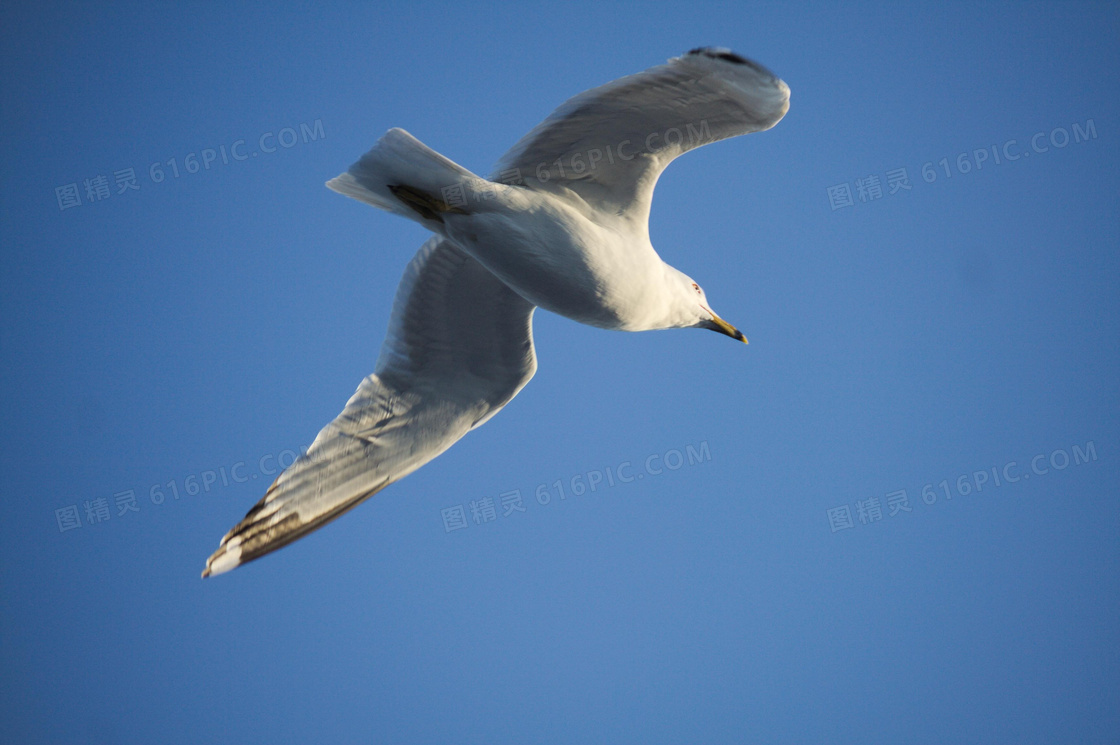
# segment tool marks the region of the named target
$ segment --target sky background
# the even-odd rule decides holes
[[[0,12],[4,143],[0,153],[0,509],[0,739],[13,743],[1060,743],[1120,742],[1120,259],[1120,12],[1110,4],[813,5],[589,3],[542,8],[474,3],[305,6],[5,4]],[[537,377],[502,413],[433,462],[324,529],[230,574],[201,581],[203,562],[296,450],[307,445],[373,368],[399,276],[426,234],[421,227],[323,188],[395,125],[479,174],[567,97],[702,45],[723,45],[765,64],[792,87],[791,111],[775,129],[693,151],[670,166],[656,188],[650,234],[663,258],[699,280],[717,311],[751,338],[747,347],[710,332],[610,333],[537,312]],[[470,502],[498,502],[495,520],[473,521]],[[520,490],[524,511],[503,515],[499,495]],[[469,527],[449,531],[442,512],[462,506]]]

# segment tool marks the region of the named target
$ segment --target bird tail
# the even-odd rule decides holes
[[[417,221],[436,232],[442,232],[444,214],[467,214],[467,195],[484,183],[489,183],[428,147],[403,129],[392,128],[374,146],[344,173],[326,183],[332,190],[376,207]]]

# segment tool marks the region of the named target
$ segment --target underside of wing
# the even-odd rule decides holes
[[[724,49],[700,48],[664,64],[587,91],[568,100],[502,157],[492,178],[508,183],[519,178],[526,187],[559,193],[571,192],[604,211],[643,220],[648,218],[649,202],[658,177],[667,164],[687,150],[726,138],[767,129],[775,125],[789,109],[789,87],[764,67]]]
[[[264,496],[223,539],[218,550],[209,558],[203,576],[222,573],[277,549],[314,530],[431,460],[503,407],[530,380],[536,369],[531,327],[533,307],[450,241],[435,236],[421,248],[409,265],[397,291],[389,331],[373,374],[365,378],[340,415],[320,432],[308,450],[279,476]]]

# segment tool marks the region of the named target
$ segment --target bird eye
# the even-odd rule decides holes
[[[702,293],[700,288],[696,283],[692,283],[692,287],[697,291],[698,294]]]

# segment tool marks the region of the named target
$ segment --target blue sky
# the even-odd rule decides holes
[[[25,743],[243,743],[1114,742],[1120,737],[1119,428],[1120,12],[1106,4],[842,5],[569,3],[550,9],[462,4],[310,7],[7,5],[1,12],[5,146],[0,152],[0,342],[3,430],[0,541],[0,719],[5,741]],[[701,282],[716,309],[751,338],[749,347],[699,331],[616,334],[537,312],[538,376],[503,412],[432,463],[321,531],[228,575],[200,581],[204,560],[286,461],[336,414],[375,360],[401,270],[425,237],[424,229],[323,188],[394,125],[479,173],[568,96],[702,45],[725,45],[770,67],[792,87],[791,112],[774,130],[692,151],[665,171],[655,194],[650,235],[664,258]],[[520,490],[525,511],[474,522],[469,503]],[[441,511],[462,506],[469,526],[448,532]]]

